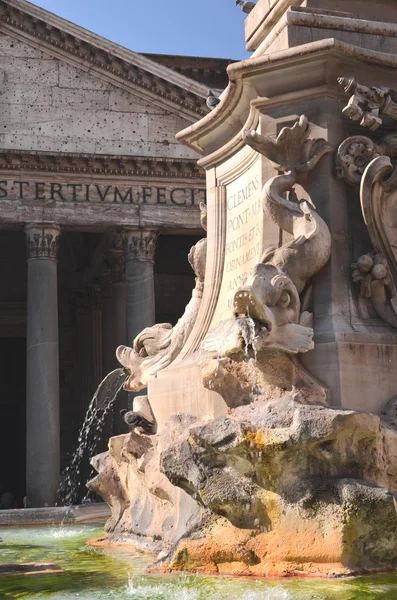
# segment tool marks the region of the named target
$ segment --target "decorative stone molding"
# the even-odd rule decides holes
[[[61,233],[59,227],[55,225],[43,226],[32,224],[25,227],[27,254],[27,260],[38,259],[46,259],[57,260],[58,256],[60,237]]]
[[[391,159],[397,157],[397,134],[389,134],[376,143],[367,136],[354,136],[347,139],[339,146],[336,159],[336,176],[349,184],[360,184],[360,199],[363,218],[373,245],[373,250],[367,254],[360,256],[352,266],[353,270],[352,277],[354,282],[360,284],[360,296],[370,301],[379,317],[392,327],[397,328],[397,224],[395,215],[397,208],[397,170],[393,167]],[[342,113],[354,120],[362,118],[361,125],[376,130],[382,123],[379,114],[386,114],[397,121],[397,104],[392,100],[396,93],[386,88],[368,88],[357,83],[353,78],[347,79],[339,78],[339,83],[344,86],[345,92],[353,94]]]
[[[110,176],[122,176],[145,178],[201,180],[204,186],[205,175],[202,169],[198,167],[196,159],[171,159],[151,157],[78,154],[70,153],[54,154],[50,152],[36,152],[13,150],[0,150],[0,170],[17,171],[22,170],[32,172],[87,174]]]
[[[364,136],[353,136],[348,138],[339,146],[336,157],[336,177],[351,185],[360,184],[364,171],[371,161],[380,156],[386,156],[392,158],[397,157],[397,134],[389,134],[376,143],[368,137]]]
[[[205,87],[195,82],[191,82],[192,92],[188,88],[188,80],[182,82],[181,76],[168,69],[171,81],[161,76],[161,69],[166,69],[156,64],[152,72],[145,69],[145,64],[150,62],[142,57],[134,64],[133,59],[136,55],[107,41],[107,49],[101,46],[103,40],[67,23],[61,19],[48,15],[35,7],[30,7],[25,11],[22,2],[6,2],[2,0],[0,4],[0,30],[14,33],[17,37],[32,41],[53,52],[58,58],[62,52],[79,67],[102,73],[103,77],[113,82],[118,79],[133,90],[140,90],[144,96],[160,100],[175,108],[179,107],[185,112],[196,118],[206,115],[208,111],[205,106]],[[37,16],[30,14],[33,11]],[[199,92],[203,93],[202,98]]]
[[[123,237],[123,245],[125,260],[128,261],[135,261],[133,260],[154,262],[157,238],[159,233],[158,231],[146,230],[140,229],[142,230],[132,230],[124,232]]]
[[[360,125],[374,131],[382,124],[382,120],[381,115],[386,115],[392,119],[397,121],[397,112],[396,93],[392,90],[388,88],[378,87],[368,87],[357,82],[354,77],[349,77],[345,78],[341,77],[338,82],[345,92],[350,95],[349,102],[342,111],[343,115],[355,121],[361,119]]]

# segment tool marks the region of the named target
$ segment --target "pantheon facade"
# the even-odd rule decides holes
[[[196,163],[196,153],[175,141],[175,134],[206,114],[207,89],[222,89],[227,83],[225,67],[232,61],[134,53],[22,0],[0,0],[0,275],[0,373],[0,493],[12,491],[19,503],[26,494],[31,505],[54,504],[61,471],[70,459],[85,412],[97,385],[107,373],[118,366],[113,352],[119,344],[131,343],[136,334],[156,321],[174,323],[181,316],[194,286],[194,276],[187,261],[188,250],[202,235],[198,204],[205,201],[205,176]],[[118,407],[108,427],[108,434],[122,433]]]

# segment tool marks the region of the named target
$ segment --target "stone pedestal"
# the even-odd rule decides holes
[[[27,447],[27,472],[26,493],[30,507],[53,506],[56,501],[60,472],[60,460],[59,375],[58,318],[57,273],[57,256],[60,234],[58,226],[31,225],[26,227],[28,268],[27,329],[27,409],[26,413]]]

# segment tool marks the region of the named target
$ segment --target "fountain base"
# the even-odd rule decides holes
[[[104,495],[112,510],[112,517],[108,524],[108,541],[128,542],[144,550],[158,553],[158,561],[153,568],[162,571],[182,571],[263,576],[337,576],[394,569],[397,561],[397,518],[395,504],[397,485],[397,431],[374,415],[299,404],[289,396],[277,401],[257,402],[230,410],[227,416],[207,420],[181,414],[173,416],[161,435],[150,438],[133,433],[110,440],[110,451],[93,462],[100,474],[89,486]],[[390,465],[386,473],[384,463]]]

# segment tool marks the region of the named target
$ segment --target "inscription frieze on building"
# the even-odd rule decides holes
[[[53,202],[132,204],[180,206],[184,207],[197,206],[205,200],[206,192],[204,188],[193,188],[180,186],[142,185],[127,183],[120,183],[116,185],[112,183],[84,183],[53,181],[40,181],[8,179],[0,179],[0,202],[5,200],[41,203]]]

